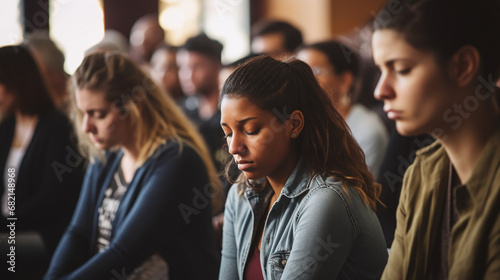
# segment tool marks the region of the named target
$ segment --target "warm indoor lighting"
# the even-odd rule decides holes
[[[64,53],[66,58],[65,65],[65,70],[71,75],[80,64],[83,59],[86,50],[97,43],[103,38],[104,34],[103,12],[99,0],[50,0],[50,33],[52,38],[58,45]]]

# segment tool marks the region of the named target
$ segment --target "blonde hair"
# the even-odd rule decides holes
[[[195,150],[203,161],[211,183],[213,196],[212,201],[212,206],[214,213],[222,207],[222,187],[216,170],[203,139],[192,124],[169,96],[135,63],[123,54],[116,52],[97,52],[86,56],[72,77],[70,86],[72,94],[73,105],[76,106],[75,96],[74,92],[78,89],[96,90],[105,94],[105,99],[117,107],[130,121],[130,126],[134,128],[136,137],[136,144],[139,149],[138,166],[142,165],[149,158],[154,155],[157,148],[168,141],[178,141],[182,152],[182,144],[187,145]],[[74,125],[79,141],[80,151],[93,163],[97,158],[100,162],[104,162],[104,154],[91,143],[89,138],[81,129],[83,114],[78,110],[73,110]]]

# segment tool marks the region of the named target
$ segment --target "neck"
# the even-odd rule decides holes
[[[136,164],[138,162],[139,156],[139,148],[134,145],[129,145],[127,146],[122,146],[123,156],[128,162]]]
[[[341,116],[342,116],[344,120],[348,117],[351,107],[350,104],[346,106],[338,106],[340,107],[339,112]]]
[[[453,165],[462,184],[465,184],[470,178],[473,172],[478,159],[488,140],[491,135],[500,124],[500,114],[493,108],[484,105],[485,108],[479,108],[475,111],[470,113],[470,117],[463,120],[462,124],[456,129],[448,128],[443,135],[433,135],[440,140]]]
[[[276,201],[278,198],[286,182],[290,176],[298,162],[298,158],[296,154],[292,154],[288,159],[284,161],[283,165],[279,169],[279,173],[268,176],[267,175],[267,179],[274,192],[272,199],[272,201]]]
[[[349,97],[348,97],[346,93],[345,95],[340,95],[338,99],[334,101],[334,106],[342,117],[345,119],[346,119],[348,115],[351,108],[351,102]]]
[[[199,101],[199,114],[202,119],[207,120],[211,118],[217,111],[218,105],[218,89],[211,91],[210,94],[205,95],[201,95]]]
[[[22,113],[18,111],[17,110],[15,114],[16,120],[16,124],[20,126],[34,126],[37,122],[39,117],[36,115],[30,115],[22,114]]]

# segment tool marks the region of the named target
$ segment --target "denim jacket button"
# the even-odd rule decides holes
[[[282,265],[285,266],[287,262],[287,260],[285,259],[281,261]]]

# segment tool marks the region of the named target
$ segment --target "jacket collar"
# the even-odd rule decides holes
[[[494,175],[500,168],[500,147],[498,143],[500,143],[500,127],[498,127],[489,138],[476,163],[472,174],[468,181],[464,184],[468,194],[475,207],[483,207],[485,201],[490,193],[493,186]],[[448,174],[448,170],[437,170],[435,167],[438,162],[443,166],[448,166],[450,161],[448,156],[442,145],[438,140],[436,142],[427,147],[417,151],[417,155],[422,157],[423,166],[426,169],[425,174],[433,174],[429,177],[433,180],[440,180],[437,178],[447,178],[444,173]]]
[[[500,126],[490,137],[487,142],[476,163],[472,174],[468,181],[465,184],[476,207],[484,208],[485,201],[492,191],[491,188],[499,186],[493,186],[492,182],[494,179],[494,174],[496,174],[500,168]]]
[[[305,161],[301,158],[297,163],[297,164],[293,171],[287,180],[281,192],[281,194],[289,198],[297,197],[309,189],[309,185],[308,181],[310,180],[307,168]]]

